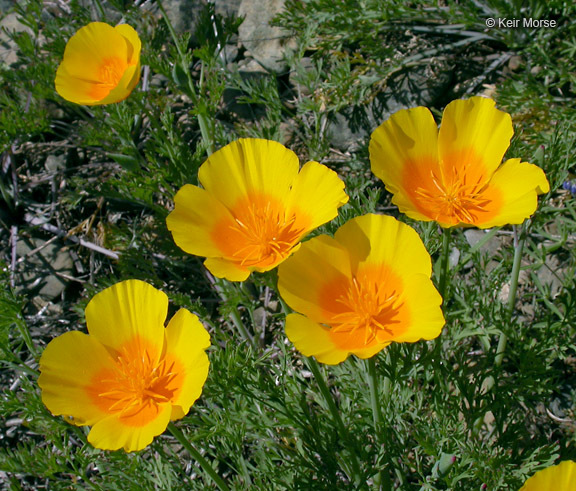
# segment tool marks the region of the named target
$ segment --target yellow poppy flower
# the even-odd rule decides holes
[[[56,73],[55,86],[57,93],[68,101],[83,105],[100,105],[118,102],[128,97],[138,82],[140,75],[140,59],[141,43],[137,33],[131,26],[124,24],[113,27],[103,22],[93,22],[78,30],[67,43],[62,61]]]
[[[167,225],[177,245],[187,253],[206,257],[204,264],[215,276],[234,281],[244,281],[253,270],[261,272],[271,270],[298,249],[301,240],[307,233],[337,216],[338,208],[348,201],[343,184],[335,172],[314,161],[308,162],[299,170],[299,162],[296,154],[277,142],[260,139],[240,139],[213,153],[199,169],[199,180],[203,188],[187,184],[179,190],[175,197],[175,208],[167,218]]]
[[[510,159],[500,165],[513,134],[512,122],[509,114],[496,109],[494,101],[483,97],[473,97],[467,100],[455,100],[446,107],[439,132],[430,110],[424,107],[398,111],[372,133],[369,147],[372,172],[383,181],[400,211],[417,220],[438,222],[442,227],[471,226],[482,228],[521,223],[536,211],[538,195],[549,191],[549,184],[544,173],[539,167],[516,158]]]
[[[572,461],[564,461],[557,465],[546,468],[537,472],[525,482],[520,491],[572,491],[576,489],[576,463]]]
[[[297,349],[306,356],[313,356],[321,363],[338,364],[352,354],[362,358],[369,358],[393,342],[413,342],[423,339],[433,339],[439,335],[445,322],[440,306],[443,300],[431,282],[431,259],[416,231],[392,217],[369,214],[351,220],[338,229],[333,238],[323,234],[304,243],[298,251],[278,267],[278,290],[288,305],[298,313],[287,315],[285,328],[287,336]]]
[[[169,421],[183,418],[200,395],[208,373],[209,363],[205,350],[211,344],[209,335],[196,316],[181,308],[164,328],[168,307],[168,296],[146,283],[135,279],[119,283],[97,294],[89,303],[85,311],[88,335],[77,331],[64,333],[50,342],[41,356],[39,384],[42,391],[42,400],[52,414],[66,416],[73,424],[92,426],[87,439],[96,448],[108,450],[124,448],[127,452],[141,450],[166,429]]]

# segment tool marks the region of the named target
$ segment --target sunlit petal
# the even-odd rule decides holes
[[[394,270],[400,272],[404,276],[414,273],[419,273],[430,276],[431,272],[431,262],[430,257],[418,235],[414,229],[392,217],[372,214],[367,214],[347,222],[335,233],[335,239],[347,249],[356,268],[362,263],[377,265],[382,264],[390,265]],[[386,240],[381,239],[386,236]]]
[[[185,415],[200,395],[208,374],[209,361],[205,351],[210,345],[210,336],[197,317],[185,309],[180,309],[171,319],[166,329],[166,346],[165,363],[169,365],[174,364],[182,367],[183,378],[180,382],[181,388],[171,402],[173,406],[177,406]]]
[[[42,391],[42,400],[52,414],[72,417],[75,424],[82,425],[91,425],[108,414],[95,404],[86,388],[90,385],[92,379],[95,375],[103,370],[112,368],[114,361],[110,354],[98,340],[91,336],[78,332],[67,332],[50,342],[42,354],[40,361],[40,369],[41,373],[38,383]]]
[[[487,202],[485,213],[479,215],[477,226],[481,228],[488,228],[510,224],[520,224],[528,217],[532,216],[537,208],[537,195],[548,192],[550,188],[544,172],[538,166],[524,162],[519,159],[510,159],[497,169],[487,187],[483,192]]]
[[[90,334],[107,347],[119,350],[122,346],[136,338],[140,338],[157,346],[162,346],[164,334],[164,322],[167,316],[168,298],[163,292],[142,281],[136,280],[126,280],[106,289],[94,296],[87,306],[85,311],[87,327]],[[160,356],[161,351],[157,350],[156,356]]]
[[[573,491],[576,487],[576,463],[572,461],[564,461],[559,464],[539,471],[527,480],[523,486],[519,491]]]
[[[289,314],[286,319],[286,324],[285,328],[288,339],[293,343],[297,350],[306,356],[314,356],[319,362],[332,365],[337,364],[345,360],[348,356],[350,352],[338,348],[331,339],[328,329],[304,316],[297,314]]]
[[[294,180],[287,201],[287,214],[296,216],[296,228],[302,229],[305,233],[333,219],[338,215],[338,208],[348,202],[348,197],[344,191],[344,183],[335,172],[320,164],[312,161],[305,164]]]
[[[88,440],[94,447],[106,450],[117,450],[122,448],[127,452],[139,451],[146,447],[153,441],[154,437],[159,435],[164,432],[170,420],[170,415],[171,409],[170,405],[164,405],[159,407],[154,419],[149,421],[147,425],[134,427],[126,424],[116,415],[109,416],[99,421],[93,425],[88,435]]]
[[[327,322],[333,313],[327,312],[321,302],[321,296],[327,285],[349,281],[351,275],[350,262],[348,252],[333,238],[323,235],[309,240],[302,244],[301,249],[279,266],[279,273],[278,288],[282,297],[291,308],[305,315],[316,322]]]
[[[465,165],[467,179],[471,182],[487,183],[491,176],[501,163],[514,132],[510,115],[496,108],[494,100],[482,97],[473,97],[466,100],[456,100],[447,105],[444,111],[438,141],[439,156],[442,163],[442,169],[445,176],[453,172],[453,168],[462,169]]]

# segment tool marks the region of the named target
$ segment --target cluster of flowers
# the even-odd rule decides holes
[[[574,197],[576,194],[576,182],[568,180],[562,183],[564,184],[562,185],[563,189],[569,191]]]
[[[332,236],[320,235],[302,243],[308,233],[338,216],[338,209],[348,201],[343,182],[335,172],[313,160],[300,167],[297,155],[279,143],[260,139],[240,139],[213,153],[199,169],[200,186],[186,185],[176,193],[174,209],[166,219],[176,244],[187,253],[207,258],[203,264],[213,275],[233,281],[245,281],[253,271],[264,272],[278,267],[278,293],[295,312],[286,317],[285,334],[300,352],[327,364],[338,364],[351,355],[369,359],[392,342],[411,342],[438,337],[443,327],[442,298],[431,281],[431,258],[416,230],[390,216],[369,214],[350,219]],[[208,373],[209,334],[196,316],[181,308],[164,328],[168,304],[167,296],[143,281],[127,280],[96,294],[85,310],[88,333],[68,332],[49,343],[41,358],[39,383],[44,403],[54,415],[64,415],[74,424],[92,426],[87,440],[100,449],[140,450],[166,429],[168,421],[182,418],[199,396]],[[513,133],[511,118],[487,98],[474,97],[447,105],[439,132],[430,110],[421,107],[397,112],[373,132],[370,143],[371,170],[381,179],[401,212],[416,220],[435,221],[442,227],[473,226],[484,228],[524,222],[537,208],[537,195],[550,190],[542,169],[514,157],[501,164]],[[82,105],[107,104],[125,99],[138,83],[141,45],[135,30],[126,25],[112,26],[97,22],[80,29],[68,43],[55,79],[56,90],[66,99]]]

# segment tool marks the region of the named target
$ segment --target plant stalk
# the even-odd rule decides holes
[[[189,69],[187,69],[188,62],[186,58],[186,54],[183,49],[168,16],[161,0],[157,0],[156,2],[161,12],[177,50],[179,56],[179,60],[186,75],[189,93],[194,104],[201,109],[197,116],[203,143],[209,157],[214,151],[213,136],[207,114],[203,104],[198,104],[199,96],[195,86]],[[200,91],[202,90],[204,79],[204,62],[201,63],[200,86]]]
[[[316,360],[312,358],[306,358],[309,367],[315,378],[323,397],[327,404],[332,417],[338,428],[338,431],[342,440],[351,443],[351,435],[344,424],[339,411],[322,374]],[[359,483],[360,475],[360,467],[358,459],[355,453],[351,450],[352,462],[353,480]]]
[[[513,226],[514,238],[514,256],[510,282],[510,287],[506,315],[504,321],[504,325],[509,325],[515,308],[517,291],[523,251],[526,238],[525,227],[523,226],[519,235],[517,226]],[[496,367],[501,365],[507,344],[508,337],[502,330],[499,337],[499,339],[494,363]]]
[[[169,431],[188,452],[211,478],[219,489],[222,491],[229,491],[229,488],[222,478],[217,473],[211,465],[192,445],[186,438],[182,431],[171,422],[168,425]]]
[[[378,376],[376,368],[376,354],[367,360],[368,378],[371,405],[376,444],[382,445],[381,431],[382,417],[379,393],[378,388]],[[391,490],[391,484],[389,474],[385,468],[379,470],[377,475],[375,478],[375,484],[380,490],[387,491]],[[389,390],[390,384],[390,380],[387,376],[384,380],[385,384],[385,389]]]
[[[439,292],[445,304],[445,297],[447,288],[448,278],[450,247],[451,228],[447,228],[443,230],[442,241],[441,259],[439,277]]]

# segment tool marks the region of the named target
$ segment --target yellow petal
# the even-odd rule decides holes
[[[398,111],[372,133],[369,146],[371,167],[373,173],[382,180],[388,191],[393,194],[393,203],[399,207],[400,211],[415,219],[422,220],[429,220],[425,212],[417,207],[411,192],[417,187],[419,182],[428,180],[431,172],[439,173],[438,150],[438,133],[437,126],[432,115],[426,107],[417,107],[410,109]]]
[[[213,195],[230,210],[234,209],[237,202],[252,195],[271,194],[281,202],[285,202],[291,186],[298,172],[299,164],[296,154],[279,143],[274,141],[248,138],[238,140],[229,144],[212,154],[199,169],[199,180],[207,191]]]
[[[539,471],[526,481],[520,491],[573,491],[576,487],[576,463],[572,461],[564,461],[559,464]]]
[[[82,80],[68,73],[66,65],[61,64],[57,71],[55,82],[56,91],[63,99],[82,105],[92,105],[97,103],[98,99],[90,95],[94,85],[94,82],[90,80]]]
[[[251,270],[243,267],[237,262],[221,258],[207,258],[204,262],[204,266],[215,276],[219,278],[223,278],[229,281],[244,281],[249,277]]]
[[[431,273],[431,259],[421,239],[414,229],[390,216],[367,214],[348,221],[335,233],[335,239],[350,252],[353,270],[357,270],[359,264],[380,265],[386,265],[403,277],[415,273],[420,273],[430,277]]]
[[[338,208],[348,202],[348,197],[344,191],[344,183],[335,172],[327,167],[316,162],[312,161],[304,165],[295,179],[287,201],[287,215],[295,215],[297,224],[302,222],[302,226],[295,225],[306,233],[335,218],[338,214]]]
[[[151,420],[145,426],[130,426],[124,423],[118,415],[113,415],[101,420],[94,425],[88,435],[88,440],[94,447],[105,450],[116,450],[122,448],[127,452],[137,451],[141,450],[150,444],[155,436],[157,436],[164,432],[170,420],[171,407],[168,403],[158,407],[158,413],[155,419]]]
[[[363,359],[367,359],[372,357],[387,347],[392,342],[386,342],[384,343],[378,344],[372,347],[359,350],[355,350],[351,351],[352,354],[358,357]]]
[[[52,340],[45,349],[40,359],[40,375],[38,383],[42,391],[42,400],[52,414],[74,417],[74,423],[78,425],[91,425],[108,415],[92,399],[87,389],[91,382],[93,376],[100,371],[113,368],[113,361],[109,353],[103,345],[93,337],[79,332],[67,332]]]
[[[278,270],[278,288],[281,296],[291,308],[310,317],[314,322],[325,322],[332,316],[323,309],[321,298],[323,292],[328,285],[340,282],[348,282],[351,276],[349,253],[334,239],[325,235],[321,235],[303,243],[300,250],[281,264]]]
[[[234,222],[234,219],[227,210],[212,194],[201,188],[187,184],[180,189],[174,198],[175,208],[168,216],[166,220],[167,226],[172,233],[175,243],[187,253],[205,257],[215,257],[224,256],[223,252],[213,238],[213,231],[216,223],[224,221]]]
[[[516,159],[508,159],[494,174],[483,195],[488,202],[485,206],[485,212],[479,215],[475,225],[481,228],[488,228],[510,224],[520,224],[535,213],[537,206],[537,195],[548,192],[550,188],[546,177],[542,169],[535,165]]]
[[[436,338],[440,334],[445,323],[444,317],[441,308],[442,298],[436,289],[428,276],[420,274],[413,274],[403,278],[402,308],[407,309],[408,313],[406,317],[409,321],[403,332],[393,338],[393,342],[415,342],[423,339],[427,340]]]
[[[465,166],[468,182],[478,182],[487,183],[493,173],[500,164],[513,136],[513,128],[510,115],[497,109],[494,100],[482,97],[473,97],[466,100],[456,100],[447,105],[444,112],[438,139],[439,154],[444,173],[449,173],[454,166],[462,170]]]
[[[150,354],[152,349],[158,349],[157,356],[160,356],[164,343],[164,322],[167,316],[168,300],[166,295],[145,282],[138,280],[128,280],[116,284],[95,295],[87,305],[85,313],[88,332],[104,345],[118,351],[132,341],[140,339],[147,345],[141,350]]]
[[[288,338],[301,353],[306,356],[314,356],[319,362],[331,365],[337,364],[345,360],[349,354],[348,352],[340,349],[333,343],[328,329],[304,316],[297,314],[289,314],[286,318],[285,332]]]
[[[178,360],[185,373],[183,384],[177,397],[171,401],[173,406],[178,406],[184,416],[200,395],[208,374],[209,361],[205,351],[210,345],[210,336],[197,317],[185,309],[180,309],[171,319],[166,329],[166,358]]]
[[[140,56],[141,50],[141,41],[139,37],[137,32],[131,26],[127,24],[121,24],[114,27],[114,29],[124,37],[127,42],[127,62],[131,65],[135,65],[139,63]]]

